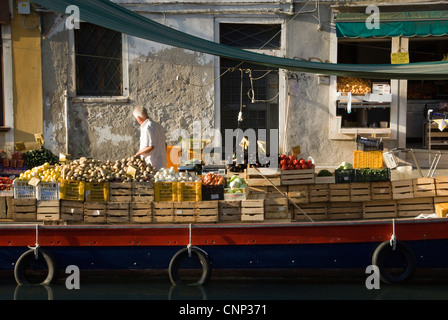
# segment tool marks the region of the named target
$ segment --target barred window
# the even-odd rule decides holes
[[[113,30],[107,29],[103,27],[88,23],[81,23],[79,29],[75,29],[76,79],[76,91],[78,96],[121,96],[123,92],[122,50],[122,34]]]

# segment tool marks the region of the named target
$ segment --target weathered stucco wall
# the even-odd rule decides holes
[[[328,139],[329,127],[329,94],[330,86],[326,84],[318,84],[318,75],[307,73],[295,73],[289,73],[288,90],[291,96],[289,116],[289,127],[287,139],[289,148],[300,144],[303,156],[312,156],[318,165],[327,166],[336,165],[340,162],[351,159],[354,142],[333,141]],[[292,58],[323,62],[330,62],[330,26],[331,12],[328,5],[322,5],[320,9],[320,28],[315,12],[301,15],[290,23],[287,30],[288,56]]]
[[[207,55],[153,43],[127,35],[127,58],[123,62],[124,68],[128,68],[129,78],[129,96],[127,100],[115,102],[106,99],[88,102],[72,96],[68,100],[68,152],[74,157],[86,156],[101,159],[119,159],[135,154],[139,145],[139,127],[132,115],[133,109],[139,104],[147,107],[152,118],[163,126],[169,139],[172,130],[185,129],[192,133],[192,125],[194,121],[201,121],[204,127],[214,125],[213,60]],[[54,152],[66,152],[66,134],[64,96],[65,89],[70,93],[75,91],[71,80],[74,76],[70,68],[71,50],[69,43],[69,30],[62,24],[54,28],[56,16],[47,14],[45,18],[44,34],[48,33],[42,44],[45,57],[43,63],[43,75],[45,80],[44,93],[44,135],[48,147]],[[178,20],[175,25],[186,29],[189,22],[192,30],[212,30],[212,28],[202,28],[204,22],[185,20],[181,27]]]

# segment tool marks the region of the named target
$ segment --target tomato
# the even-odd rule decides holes
[[[296,164],[298,165],[295,165],[295,170],[300,170],[301,169],[301,165],[300,164]]]
[[[288,170],[294,170],[294,166],[292,165],[288,165]]]
[[[283,165],[282,168],[284,170],[288,170],[288,166],[287,165]]]
[[[299,161],[299,162],[301,165],[305,164],[305,161],[302,157]]]
[[[293,160],[293,165],[296,166],[299,164],[299,161],[296,159]]]
[[[308,169],[308,166],[305,164],[303,164],[301,165],[302,169]]]
[[[292,162],[295,158],[293,155],[290,155],[289,158]]]
[[[280,161],[280,165],[283,167],[286,163],[286,159],[285,161],[284,159]]]
[[[311,160],[307,160],[305,163],[306,163],[308,167],[309,166],[313,163],[312,162]]]
[[[288,157],[284,154],[283,153],[280,157],[282,160],[287,158]]]

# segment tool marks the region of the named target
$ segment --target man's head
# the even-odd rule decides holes
[[[137,121],[140,125],[149,118],[146,108],[142,106],[138,106],[134,109],[133,114]]]

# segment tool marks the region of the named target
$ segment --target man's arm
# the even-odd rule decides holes
[[[135,155],[136,156],[142,156],[146,157],[147,156],[153,151],[155,147],[153,146],[147,146],[137,152]]]

